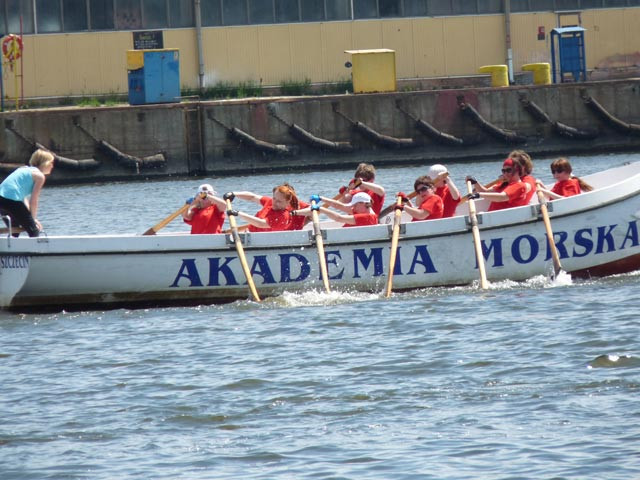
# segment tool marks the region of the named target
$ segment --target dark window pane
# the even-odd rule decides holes
[[[453,14],[452,4],[450,0],[429,0],[429,15],[449,15]]]
[[[354,10],[354,19],[377,18],[378,16],[376,0],[353,0]]]
[[[478,9],[480,14],[502,13],[502,0],[478,0]]]
[[[138,29],[142,28],[142,24],[140,0],[116,0],[115,28],[118,30],[125,30]]]
[[[350,0],[325,0],[327,16],[327,20],[350,20],[352,17],[351,13]]]
[[[7,33],[6,24],[5,8],[4,1],[0,1],[0,35],[3,36]]]
[[[88,29],[86,5],[86,0],[63,0],[63,9],[64,31],[68,32],[79,31],[84,31]]]
[[[530,11],[553,11],[555,8],[554,4],[554,0],[535,0],[530,2]]]
[[[276,22],[280,23],[284,23],[299,22],[300,20],[298,10],[298,0],[275,0],[275,8]],[[320,0],[318,3],[322,3]]]
[[[579,0],[556,0],[556,7],[555,5],[556,10],[578,10],[580,7],[579,2],[580,4]]]
[[[249,0],[249,16],[251,24],[267,24],[274,23],[274,18],[273,5],[272,0]]]
[[[7,19],[8,33],[20,34],[21,28],[20,22],[22,14],[22,33],[34,33],[33,7],[32,9],[33,4],[31,0],[6,0],[8,17]]]
[[[59,0],[37,0],[36,5],[38,32],[42,33],[57,32],[62,32],[61,7]]]
[[[248,22],[247,10],[245,0],[223,0],[223,19],[224,25],[232,25],[247,24]]]
[[[164,28],[168,27],[167,11],[165,0],[143,0],[144,20],[143,28]]]
[[[301,20],[309,22],[316,21],[322,21],[325,19],[324,14],[324,6],[323,2],[316,0],[301,0]]]
[[[114,23],[113,0],[90,0],[89,9],[90,7],[90,28],[93,30],[110,30],[114,28]]]
[[[603,0],[581,0],[581,6],[583,9],[590,8],[602,8],[603,6]]]
[[[400,3],[400,0],[379,0],[379,11],[380,17],[397,17],[401,16],[402,12]]]
[[[222,25],[221,11],[220,0],[201,0],[201,12],[202,24],[205,26],[218,26]]]
[[[170,21],[169,25],[172,27],[191,27],[195,25],[193,10],[193,4],[191,1],[179,0],[169,0],[169,7]]]
[[[453,14],[477,14],[477,9],[476,0],[452,0]]]
[[[514,12],[524,12],[529,11],[529,4],[528,0],[511,0],[511,11]]]
[[[627,0],[605,0],[605,7],[611,8],[622,7],[626,6],[627,4]]]
[[[426,16],[430,13],[428,11],[427,0],[405,0],[404,6],[405,10],[405,16]]]

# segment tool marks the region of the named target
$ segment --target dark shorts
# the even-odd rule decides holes
[[[19,226],[25,229],[30,237],[38,237],[40,232],[29,210],[23,202],[16,201],[4,198],[5,197],[0,196],[0,214],[10,216],[11,220],[12,226]],[[8,221],[3,222],[8,226]],[[14,236],[18,236],[18,234],[14,234]]]

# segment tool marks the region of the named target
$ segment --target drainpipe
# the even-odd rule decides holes
[[[205,87],[204,80],[204,60],[202,40],[202,30],[201,7],[201,0],[194,0],[194,9],[195,17],[196,33],[199,67],[199,88],[201,92]]]
[[[511,21],[510,17],[511,13],[510,4],[510,0],[504,0],[505,20],[505,24],[506,38],[505,38],[507,57],[507,62],[509,79],[509,83],[512,84],[514,83],[513,67],[513,55],[511,43]]]

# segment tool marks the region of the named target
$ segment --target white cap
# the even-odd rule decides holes
[[[202,184],[198,189],[198,194],[203,193],[215,195],[216,193],[211,184]]]
[[[440,175],[448,172],[447,168],[444,165],[440,164],[435,164],[430,167],[428,172],[427,175],[428,176],[433,180],[434,180]]]
[[[365,192],[358,192],[353,195],[349,204],[351,206],[356,205],[354,204],[362,202],[371,204],[372,200],[370,196],[370,195]]]

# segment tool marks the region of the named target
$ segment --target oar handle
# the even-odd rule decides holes
[[[399,239],[401,221],[402,211],[402,205],[403,197],[399,194],[393,207],[395,208],[394,221],[390,253],[387,282],[385,293],[385,297],[389,298],[392,292],[393,278],[395,268]]]
[[[557,276],[562,268],[557,248],[555,244],[555,241],[547,206],[547,201],[539,185],[536,186],[536,191],[540,205],[540,209],[542,216],[551,253],[554,266],[554,276]]]
[[[180,215],[188,209],[190,205],[187,203],[175,212],[170,215],[160,222],[143,233],[143,235],[155,235],[159,230],[163,228]]]
[[[316,195],[312,196],[310,201],[311,205],[311,210],[314,234],[318,256],[319,265],[324,288],[327,293],[330,293],[330,289],[327,265],[322,234],[319,221],[318,208],[319,197]]]
[[[239,235],[235,217],[235,212],[233,211],[231,201],[235,196],[231,193],[226,193],[223,197],[226,203],[227,209],[227,215],[239,260],[251,293],[256,302],[260,302],[261,300],[259,296],[248,265],[241,239]]]
[[[488,288],[488,284],[485,267],[484,257],[482,251],[482,247],[478,224],[474,199],[468,198],[469,206],[469,214],[472,231],[472,235],[476,259],[477,261],[480,278],[480,286],[483,290]],[[471,181],[466,180],[467,188],[469,194],[473,194],[473,187]]]

